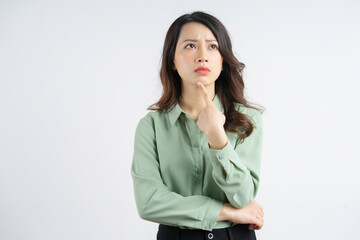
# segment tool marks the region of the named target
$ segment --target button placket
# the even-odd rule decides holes
[[[191,140],[193,140],[192,144],[194,148],[195,157],[195,161],[196,169],[200,169],[201,168],[200,164],[199,159],[201,155],[200,150],[200,135],[197,130],[198,130],[198,128],[195,122],[191,122]]]
[[[186,128],[188,132],[189,139],[190,145],[192,149],[193,154],[194,178],[197,184],[196,185],[196,189],[194,189],[194,193],[201,194],[202,192],[202,161],[200,143],[200,135],[198,130],[199,130],[195,122],[193,121],[187,121],[186,124]]]

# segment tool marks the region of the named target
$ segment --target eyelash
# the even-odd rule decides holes
[[[212,50],[214,50],[218,49],[217,45],[213,44],[209,46],[214,46],[217,48],[212,48]],[[191,45],[195,46],[196,45],[189,43],[191,44],[188,44],[184,47],[187,48],[187,46]]]

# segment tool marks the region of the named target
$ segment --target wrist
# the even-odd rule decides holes
[[[227,145],[228,141],[226,140],[223,141],[223,142],[215,144],[209,143],[208,144],[210,149],[216,150],[220,150],[222,149]]]
[[[215,133],[211,135],[207,136],[209,147],[212,149],[221,149],[227,145],[228,141],[227,135],[226,134],[224,130],[221,131],[216,133]]]
[[[231,221],[232,217],[232,207],[230,203],[224,203],[221,210],[219,215],[217,221],[224,221],[226,220]]]
[[[225,130],[223,126],[218,126],[214,127],[211,127],[211,130],[206,133],[207,137],[210,138],[218,138],[225,135]]]

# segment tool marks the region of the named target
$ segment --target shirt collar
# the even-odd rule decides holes
[[[174,108],[169,112],[168,113],[169,118],[171,125],[172,126],[173,126],[181,114],[181,113],[185,114],[186,117],[187,115],[181,108],[177,102]],[[223,113],[224,113],[223,107],[219,98],[217,94],[215,94],[213,101],[212,101],[217,108],[217,109]]]

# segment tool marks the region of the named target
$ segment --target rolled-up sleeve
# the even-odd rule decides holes
[[[213,168],[212,176],[217,185],[223,190],[231,204],[237,208],[243,207],[255,199],[259,185],[260,165],[262,154],[263,131],[261,114],[257,111],[251,116],[255,123],[253,131],[250,136],[246,138],[242,143],[236,143],[235,147],[229,140],[226,146],[218,150],[209,148],[210,158]]]
[[[222,202],[209,197],[200,195],[188,196],[185,197],[175,192],[169,190],[162,180],[159,167],[159,163],[156,145],[156,138],[154,126],[152,118],[147,115],[139,121],[135,131],[134,150],[131,168],[131,172],[137,209],[140,217],[145,220],[172,226],[183,226],[197,229],[212,230],[215,224],[223,204]]]

